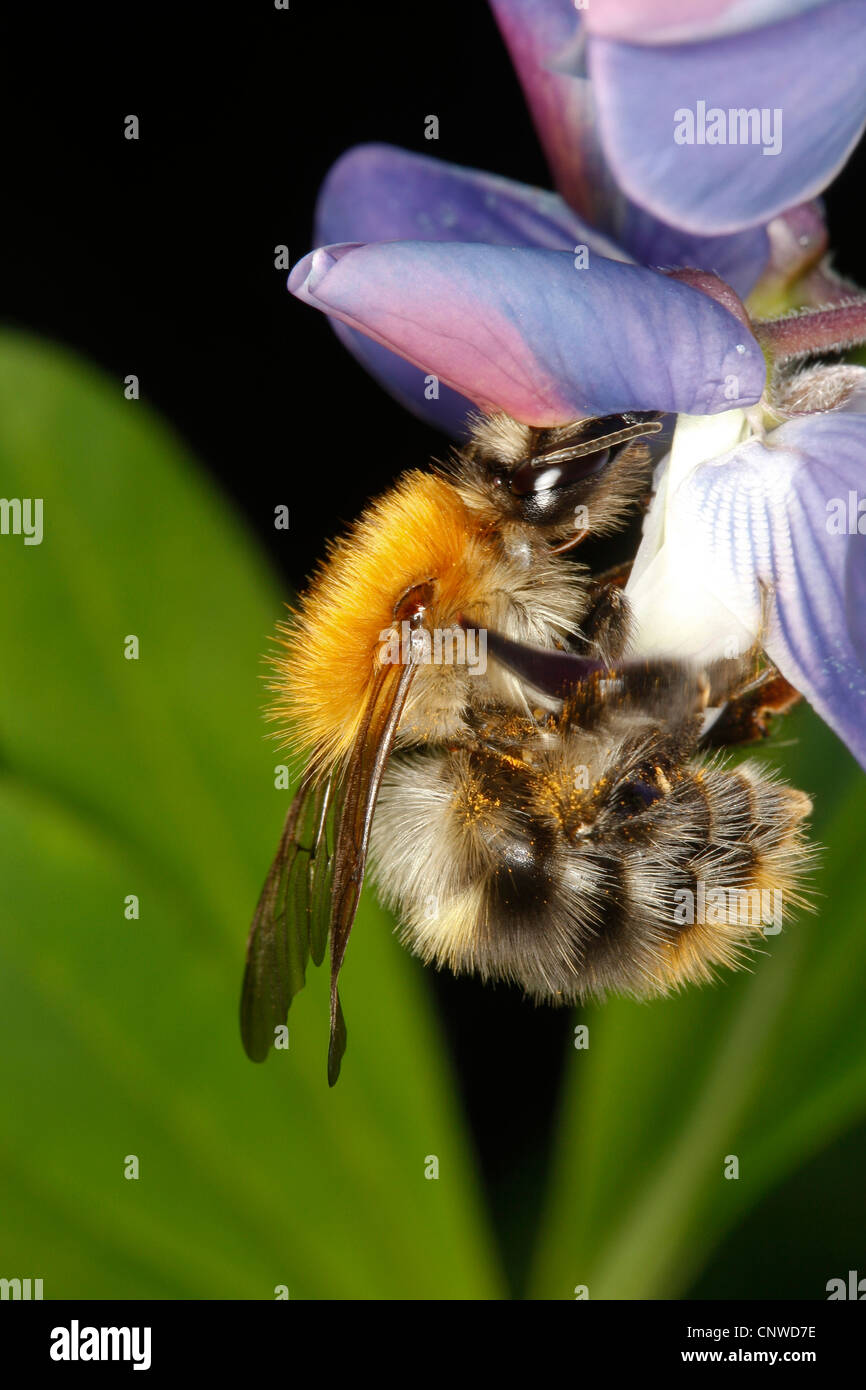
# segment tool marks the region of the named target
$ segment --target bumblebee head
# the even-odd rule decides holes
[[[480,418],[473,423],[470,444],[459,453],[452,466],[455,482],[468,506],[484,514],[492,524],[526,527],[548,542],[610,534],[626,523],[629,511],[649,487],[651,468],[650,452],[642,438],[661,431],[661,422],[655,414],[626,413],[607,417],[580,420],[563,426],[540,428],[525,425],[501,414]]]

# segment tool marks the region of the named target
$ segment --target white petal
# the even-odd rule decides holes
[[[690,653],[696,656],[731,655],[735,639],[747,646],[761,628],[762,584],[772,596],[763,645],[781,673],[804,694],[866,766],[866,415],[838,409],[789,421],[761,441],[751,437],[731,451],[667,479],[662,543],[643,565],[630,596],[638,611],[640,651]],[[726,623],[730,649],[724,648]]]
[[[632,650],[637,655],[674,655],[708,661],[718,656],[732,656],[754,644],[760,621],[760,602],[756,610],[746,593],[736,603],[724,578],[712,575],[712,557],[700,526],[696,526],[691,515],[693,501],[688,485],[696,471],[732,451],[749,433],[745,412],[737,410],[708,417],[679,416],[670,455],[658,465],[655,495],[646,518],[643,537],[626,589],[635,626]]]

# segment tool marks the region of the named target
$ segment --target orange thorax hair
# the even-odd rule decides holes
[[[276,697],[269,716],[284,725],[288,742],[311,751],[319,766],[329,766],[352,750],[376,670],[377,653],[394,623],[394,605],[410,587],[435,578],[435,599],[426,621],[431,626],[451,627],[459,610],[484,604],[485,577],[496,570],[496,550],[488,530],[477,514],[467,508],[456,489],[440,477],[415,471],[404,474],[392,490],[371,504],[345,536],[332,543],[291,621],[282,627],[283,649],[274,661]]]

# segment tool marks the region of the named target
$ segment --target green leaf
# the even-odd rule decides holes
[[[278,751],[263,738],[261,656],[282,606],[277,589],[238,523],[165,427],[114,383],[54,347],[11,333],[0,336],[0,490],[6,498],[43,498],[44,536],[40,546],[0,535],[0,660],[0,1083],[5,1099],[0,1155],[4,1194],[2,1273],[44,1279],[45,1297],[272,1297],[280,1284],[295,1298],[496,1297],[502,1290],[476,1191],[466,1136],[420,969],[396,944],[388,917],[365,896],[341,979],[351,1043],[337,1090],[326,1086],[327,980],[319,970],[291,1009],[289,1047],[258,1068],[243,1056],[238,1029],[238,1000],[246,931],[292,793],[273,787]],[[428,1154],[439,1158],[439,1180],[424,1178]],[[139,898],[139,919],[124,916],[129,894]],[[123,655],[130,636],[139,638],[138,660]],[[132,1155],[139,1159],[138,1179],[123,1176]]]
[[[800,916],[754,960],[751,972],[724,976],[715,987],[641,1005],[617,1000],[589,1013],[590,1048],[573,1052],[563,1099],[555,1168],[534,1267],[532,1291],[540,1297],[572,1298],[577,1285],[588,1285],[590,1298],[619,1299],[682,1297],[720,1238],[772,1187],[866,1113],[866,1011],[863,1007],[866,949],[862,907],[866,881],[861,832],[866,816],[866,778],[844,749],[810,711],[801,708],[785,722],[782,745],[771,756],[790,779],[815,797],[814,835],[825,847],[815,879],[818,913]],[[727,1156],[739,1159],[739,1178],[725,1178]],[[749,1270],[743,1269],[743,1296],[760,1296],[748,1283]]]

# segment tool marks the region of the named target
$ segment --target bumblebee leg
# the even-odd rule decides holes
[[[615,586],[620,589],[624,588],[630,576],[633,565],[632,560],[628,562],[614,566],[595,576],[593,580],[593,587],[600,587]]]
[[[581,622],[585,649],[599,655],[603,661],[614,661],[624,653],[630,634],[630,622],[628,604],[618,584],[614,581],[593,586],[588,609]]]
[[[769,668],[756,679],[731,696],[718,717],[700,740],[702,748],[721,748],[739,744],[754,743],[768,736],[771,731],[768,721],[774,716],[784,714],[801,700],[801,695],[773,668]]]

